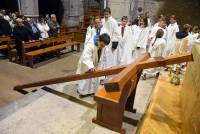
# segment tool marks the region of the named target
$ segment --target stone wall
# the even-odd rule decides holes
[[[39,14],[38,1],[39,0],[20,0],[21,8],[21,12],[22,14],[31,16],[34,15],[38,15]]]

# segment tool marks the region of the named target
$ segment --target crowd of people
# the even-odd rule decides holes
[[[1,10],[0,11],[0,36],[9,36],[13,37],[16,41],[16,47],[20,62],[22,59],[21,51],[22,43],[24,42],[28,42],[36,40],[42,40],[51,37],[57,37],[60,31],[60,26],[57,21],[56,16],[55,14],[48,15],[39,17],[38,20],[34,20],[32,19],[18,14],[18,12],[7,15],[6,11],[3,9]]]
[[[84,49],[78,64],[77,74],[96,71],[97,70],[115,67],[132,63],[145,52],[149,53],[151,58],[161,56],[177,55],[186,53],[191,51],[192,46],[195,42],[200,43],[200,31],[198,26],[191,27],[188,23],[182,26],[178,25],[178,23],[175,15],[171,15],[168,19],[165,15],[160,15],[157,23],[152,24],[151,20],[147,13],[143,15],[139,15],[130,25],[128,22],[129,21],[127,16],[123,16],[120,24],[112,17],[110,8],[104,8],[104,18],[102,19],[99,17],[91,17],[90,20],[91,23],[87,30],[86,38],[84,46]],[[82,80],[78,82],[78,92],[80,95],[80,97],[86,97],[92,95],[97,91],[99,84],[103,84],[105,80],[111,78],[107,76],[106,78],[95,78],[86,80]],[[142,75],[143,79],[145,79],[148,77],[157,77],[160,71],[158,67],[154,69],[148,69],[144,71]]]

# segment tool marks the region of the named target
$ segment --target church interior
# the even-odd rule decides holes
[[[86,0],[0,0],[0,134],[115,134],[200,134],[200,38],[200,0]]]

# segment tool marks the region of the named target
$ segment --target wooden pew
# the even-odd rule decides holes
[[[13,60],[14,57],[14,61],[16,63],[18,63],[18,57],[16,47],[16,43],[14,39],[12,40],[11,40],[7,43],[8,51],[8,57],[10,62],[12,62]]]
[[[30,66],[33,67],[34,63],[33,62],[34,57],[44,54],[52,52],[56,52],[58,57],[60,57],[60,50],[64,49],[65,47],[72,46],[76,45],[77,46],[77,50],[79,53],[80,49],[80,44],[79,42],[71,41],[72,40],[74,36],[70,34],[68,35],[64,35],[59,37],[46,39],[41,41],[28,42],[24,43],[22,49],[23,61],[23,65],[26,65],[26,59],[29,59]],[[30,49],[35,48],[32,50]]]
[[[1,37],[0,38],[0,50],[7,50],[8,49],[7,42],[12,39],[8,36],[3,36]]]

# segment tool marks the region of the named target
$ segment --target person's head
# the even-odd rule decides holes
[[[21,18],[17,18],[16,20],[16,24],[19,26],[22,26],[23,24],[23,20]]]
[[[111,15],[111,9],[108,7],[104,9],[104,16],[107,20]]]
[[[166,21],[166,16],[162,14],[159,16],[159,21]]]
[[[184,32],[189,32],[191,28],[192,27],[188,24],[184,24],[182,30]]]
[[[198,26],[194,26],[192,30],[193,33],[199,33],[200,31]]]
[[[138,22],[138,25],[141,27],[147,27],[148,23],[146,18],[140,18]]]
[[[164,34],[164,31],[161,29],[159,29],[156,33],[156,38],[162,38]]]
[[[32,24],[30,23],[32,23],[32,19],[30,18],[26,18],[26,23]]]
[[[4,15],[0,12],[0,19],[2,19]]]
[[[137,25],[138,27],[139,20],[137,18],[133,20],[132,25]]]
[[[163,20],[159,22],[159,27],[164,28],[165,30],[166,26],[166,21]]]
[[[45,20],[43,16],[40,16],[39,19],[40,24],[41,23],[45,23]]]
[[[18,16],[14,13],[13,14],[12,12],[11,17],[14,21],[17,17]]]
[[[175,15],[171,15],[170,18],[170,23],[172,24],[176,23],[176,16]]]
[[[105,33],[106,34],[103,34],[99,36],[99,40],[98,40],[97,44],[99,48],[103,48],[108,45],[110,44],[110,40],[111,40],[109,35]]]
[[[127,16],[123,16],[121,19],[121,23],[124,28],[127,24],[128,22],[128,17]]]
[[[100,28],[102,26],[101,22],[101,18],[98,16],[97,15],[94,19],[94,24],[96,28]]]
[[[6,10],[2,9],[1,10],[0,12],[5,16],[6,14]]]
[[[51,21],[56,22],[57,20],[57,19],[55,14],[51,14]]]
[[[94,18],[95,17],[91,16],[90,15],[89,20],[90,25],[94,25]]]

